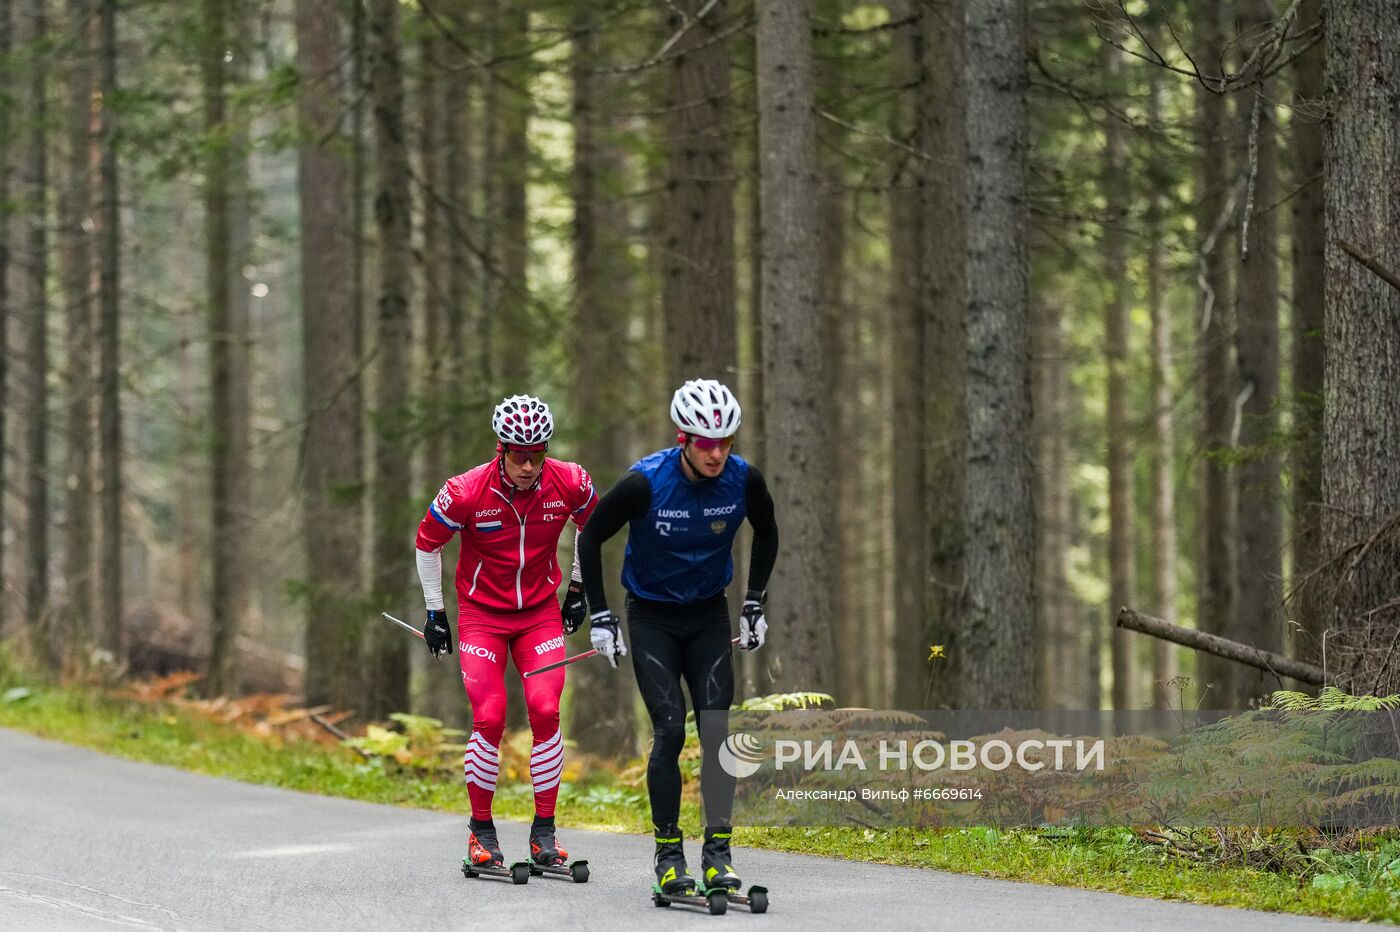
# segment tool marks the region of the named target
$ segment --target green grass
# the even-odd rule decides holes
[[[1189,862],[1139,841],[1131,832],[1119,829],[1060,831],[969,829],[936,831],[796,828],[736,830],[738,845],[901,865],[1199,903],[1387,922],[1400,922],[1400,856],[1390,863],[1391,849],[1335,858],[1325,869],[1305,877],[1244,868],[1224,868]],[[370,802],[467,813],[467,797],[456,772],[427,776],[364,760],[348,749],[254,737],[173,706],[140,703],[90,691],[29,685],[26,697],[0,702],[0,725],[124,757],[243,781]],[[557,818],[563,826],[643,833],[650,832],[644,788],[616,785],[612,774],[596,771],[562,787]],[[516,781],[497,795],[496,811],[503,818],[528,819],[532,813],[528,781]],[[683,824],[690,835],[700,827],[699,807],[689,800],[683,807]],[[19,681],[0,666],[0,695]]]

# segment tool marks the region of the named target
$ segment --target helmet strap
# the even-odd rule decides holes
[[[707,477],[693,462],[688,455],[689,444],[683,439],[687,436],[683,432],[681,435],[681,456],[685,461],[694,477],[693,481],[704,482],[711,481],[711,477]]]

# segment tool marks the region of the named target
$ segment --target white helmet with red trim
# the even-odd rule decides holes
[[[684,383],[674,394],[670,410],[671,418],[680,430],[686,433],[712,439],[721,439],[734,435],[741,423],[741,408],[731,391],[718,381],[710,379],[694,379]]]
[[[504,445],[527,446],[546,444],[552,436],[553,428],[552,415],[547,404],[539,399],[529,395],[516,395],[505,399],[495,407],[492,420],[493,431]]]

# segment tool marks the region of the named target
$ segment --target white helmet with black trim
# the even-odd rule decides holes
[[[553,423],[551,411],[546,403],[535,397],[526,395],[516,395],[505,399],[495,407],[492,420],[493,431],[504,445],[529,446],[547,443],[553,435]]]
[[[710,379],[694,379],[684,383],[673,395],[670,412],[673,421],[682,432],[712,439],[721,439],[734,435],[741,424],[741,408],[731,391],[718,381]]]

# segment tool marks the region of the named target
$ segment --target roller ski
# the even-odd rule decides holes
[[[487,877],[510,880],[515,885],[527,884],[531,873],[529,863],[519,862],[506,866],[493,822],[482,822],[472,819],[470,823],[469,849],[467,857],[463,859],[462,868],[463,875],[468,878]]]
[[[702,857],[702,867],[701,878],[697,885],[697,891],[702,897],[717,893],[724,895],[729,904],[744,907],[755,913],[765,913],[768,907],[767,889],[760,886],[750,886],[746,894],[741,894],[742,881],[729,862],[731,858],[730,847],[731,829],[706,829]]]
[[[569,879],[576,883],[586,883],[589,878],[588,862],[584,860],[568,862],[568,853],[558,842],[555,836],[553,817],[543,818],[537,816],[532,824],[530,838],[531,860],[528,867],[531,876],[551,876]]]
[[[674,825],[658,829],[655,837],[656,849],[654,866],[657,880],[653,887],[653,904],[658,907],[669,907],[673,905],[684,905],[707,909],[711,915],[721,915],[726,912],[729,900],[727,895],[719,889],[702,893],[696,881],[688,872],[683,852],[681,831]]]

